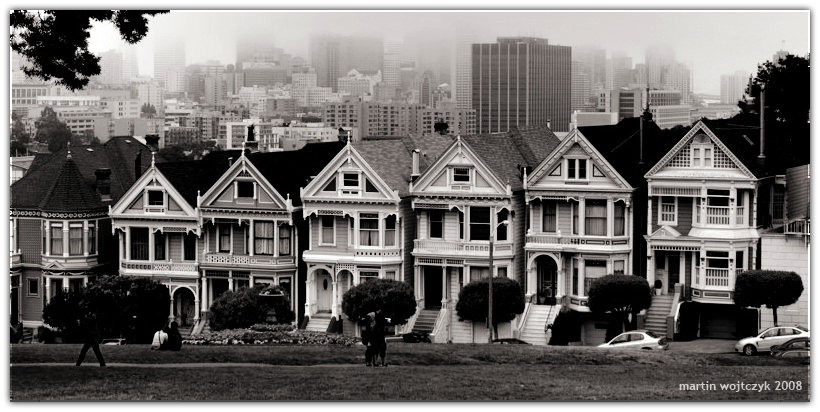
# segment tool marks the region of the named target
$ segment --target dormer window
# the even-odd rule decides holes
[[[588,179],[587,170],[587,159],[571,159],[567,159],[567,179],[580,180],[584,180]]]

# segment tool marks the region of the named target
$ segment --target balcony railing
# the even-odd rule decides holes
[[[723,206],[707,206],[707,224],[712,225],[730,225],[729,207]]]
[[[198,274],[198,263],[184,263],[162,262],[134,261],[127,261],[123,260],[121,263],[121,268],[127,270],[131,270],[148,271],[154,273]]]
[[[810,235],[810,220],[806,219],[802,219],[800,220],[795,220],[785,225],[784,232],[787,234],[791,234]]]
[[[741,206],[736,208],[736,225],[740,225],[744,224],[744,215],[745,207]]]
[[[295,264],[295,259],[291,256],[280,256],[256,255],[252,256],[248,255],[236,255],[224,253],[210,253],[206,254],[204,263],[213,264],[236,265],[255,266],[264,267],[262,266],[281,265],[290,265]]]
[[[467,242],[434,240],[424,239],[426,240],[414,240],[414,251],[418,251],[422,250],[427,251],[443,253],[468,253],[485,254],[489,253],[489,244]],[[508,243],[494,243],[494,253],[506,253],[508,254],[512,252],[512,245]]]
[[[729,287],[729,269],[715,269],[707,268],[705,278],[705,286],[710,287]]]
[[[541,234],[530,234],[526,235],[526,242],[531,243],[549,245],[601,245],[605,246],[618,245],[628,245],[628,236],[608,237],[593,237],[573,235],[571,236],[561,236],[553,234]]]

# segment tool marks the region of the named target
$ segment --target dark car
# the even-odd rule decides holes
[[[776,358],[787,362],[805,365],[810,365],[810,349],[806,347],[791,347],[793,348],[783,349],[778,352],[779,353],[772,355]]]
[[[493,340],[494,345],[495,344],[518,344],[529,345],[531,344],[527,342],[519,339],[513,338],[500,338],[502,339],[497,339]]]
[[[789,340],[781,345],[776,345],[771,348],[771,354],[776,355],[780,352],[784,350],[801,348],[802,349],[810,349],[810,337],[798,337]]]

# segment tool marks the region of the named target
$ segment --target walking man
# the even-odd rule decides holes
[[[93,349],[94,352],[101,367],[105,367],[105,362],[99,347],[99,340],[100,336],[97,324],[96,316],[87,308],[84,308],[84,314],[78,321],[79,331],[84,340],[84,344],[81,350],[78,358],[76,362],[76,366],[80,366],[82,363],[89,348]]]

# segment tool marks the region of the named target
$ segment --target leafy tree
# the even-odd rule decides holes
[[[35,123],[36,130],[35,137],[36,141],[48,144],[48,150],[53,153],[58,151],[65,147],[72,137],[72,133],[69,127],[58,119],[56,112],[52,108],[47,106],[43,110],[40,117]]]
[[[447,135],[448,133],[449,126],[447,122],[446,122],[442,119],[437,119],[437,120],[434,125],[434,129],[435,133],[442,135]]]
[[[30,137],[26,129],[25,125],[22,121],[22,115],[12,112],[12,121],[11,140],[23,144],[30,143]]]
[[[588,305],[592,312],[612,314],[617,322],[618,333],[623,332],[630,313],[636,313],[650,307],[652,297],[650,287],[646,279],[632,275],[607,275],[593,281],[590,287]],[[616,331],[607,333],[607,341],[615,336],[609,336]]]
[[[281,287],[275,286],[258,285],[250,288],[242,288],[236,291],[228,291],[219,296],[211,305],[211,327],[216,330],[239,328],[246,328],[259,323],[265,323],[272,313],[278,323],[288,323],[293,321],[294,315],[290,308],[289,298]]]
[[[765,270],[751,270],[741,273],[736,279],[733,297],[735,304],[744,307],[759,307],[763,305],[772,309],[774,325],[777,325],[777,307],[794,304],[801,295],[804,289],[801,277],[794,272]]]
[[[758,67],[758,71],[751,85],[747,88],[746,93],[754,98],[754,102],[747,101],[745,97],[737,103],[744,113],[759,113],[760,91],[761,84],[765,91],[765,102],[767,109],[767,118],[770,114],[775,121],[789,123],[805,123],[809,120],[810,98],[810,63],[807,57],[789,55],[779,62],[772,62],[768,61]]]
[[[156,108],[148,103],[146,103],[141,106],[141,117],[149,118],[153,118],[157,113]]]
[[[368,313],[381,310],[385,317],[390,319],[391,325],[404,324],[415,313],[416,303],[413,288],[405,282],[388,279],[371,279],[353,287],[343,295],[342,306],[343,313],[352,321],[359,321]]]
[[[83,337],[77,337],[76,322],[81,314],[81,307],[86,306],[96,314],[101,337],[122,337],[132,342],[143,343],[150,342],[154,331],[158,330],[167,322],[169,309],[170,295],[167,287],[150,278],[134,276],[102,276],[95,282],[88,285],[77,293],[59,291],[43,309],[43,318],[47,324],[60,330],[68,341],[77,341]]]
[[[81,89],[87,85],[90,77],[100,74],[99,57],[88,51],[89,30],[94,22],[110,22],[118,29],[123,40],[130,44],[136,43],[143,39],[148,31],[147,17],[168,12],[164,11],[92,10],[47,10],[43,11],[13,10],[10,15],[10,48],[28,59],[29,66],[23,67],[24,73],[30,77],[37,78],[47,81],[55,79],[57,84],[63,85],[71,90]]]
[[[493,277],[493,325],[494,336],[498,336],[497,327],[499,323],[511,321],[519,314],[524,312],[524,294],[518,282],[505,277]],[[489,303],[489,281],[487,277],[466,284],[459,293],[456,311],[460,321],[486,321],[488,317]]]

